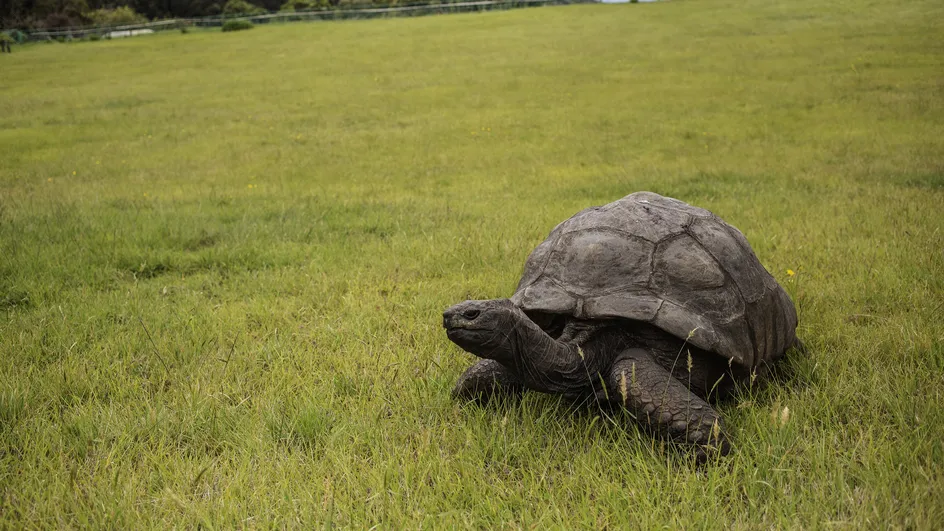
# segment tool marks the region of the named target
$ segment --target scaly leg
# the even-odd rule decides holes
[[[519,396],[524,392],[524,386],[515,374],[497,361],[487,359],[483,359],[474,364],[462,374],[452,392],[454,398],[465,400],[473,400],[483,404],[488,402],[494,395]]]
[[[634,413],[638,421],[677,442],[695,446],[699,458],[704,459],[710,451],[717,449],[723,456],[730,452],[731,447],[723,431],[723,423],[719,415],[709,404],[689,390],[684,383],[673,377],[670,372],[656,362],[648,351],[640,348],[632,348],[622,352],[614,363],[607,379],[607,388],[610,399],[622,405]]]

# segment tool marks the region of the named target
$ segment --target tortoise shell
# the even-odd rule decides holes
[[[557,226],[526,260],[524,273],[511,300],[528,314],[538,312],[569,315],[583,319],[621,318],[647,322],[706,351],[714,352],[742,366],[751,367],[779,357],[794,344],[797,319],[795,307],[788,295],[758,260],[742,233],[707,210],[649,192],[637,192],[607,205],[585,209]]]

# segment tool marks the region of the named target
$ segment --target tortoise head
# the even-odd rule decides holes
[[[514,364],[516,344],[516,328],[521,319],[528,319],[509,299],[495,299],[493,300],[470,300],[452,306],[443,313],[443,324],[449,339],[464,350],[482,358],[491,359],[504,364]]]

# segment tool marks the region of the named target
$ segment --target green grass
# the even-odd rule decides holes
[[[588,5],[438,17],[258,27],[250,33],[173,33],[123,40],[16,47],[0,66],[0,527],[263,527],[586,528],[934,528],[944,521],[944,53],[940,1],[682,0],[648,5]],[[809,354],[786,363],[793,375],[721,407],[739,451],[730,458],[700,470],[636,430],[541,394],[483,409],[451,402],[448,391],[472,358],[449,343],[441,329],[441,310],[460,299],[510,296],[528,252],[560,221],[587,206],[606,203],[636,190],[655,190],[712,210],[742,230],[767,268],[795,297]],[[773,421],[788,406],[788,422]]]

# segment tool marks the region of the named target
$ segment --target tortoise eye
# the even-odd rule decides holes
[[[480,310],[474,309],[470,309],[462,312],[462,316],[466,319],[470,320],[474,320],[476,318],[481,314]]]

